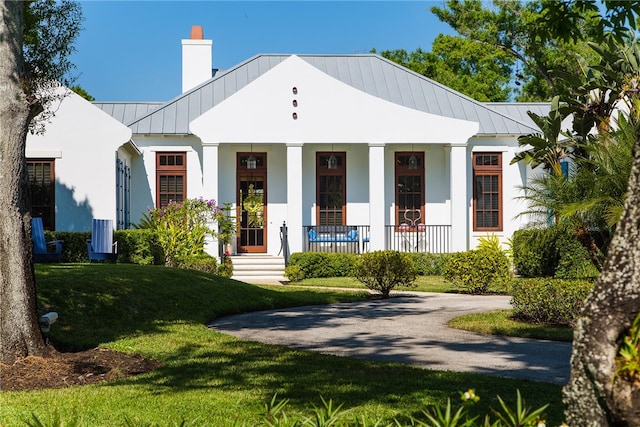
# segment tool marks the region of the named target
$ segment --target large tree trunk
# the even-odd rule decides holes
[[[29,355],[43,355],[47,349],[39,327],[36,306],[35,277],[32,265],[32,254],[30,234],[30,220],[25,153],[26,135],[32,109],[23,90],[24,74],[22,47],[24,3],[19,1],[0,0],[0,362],[13,363],[17,358]]]
[[[604,268],[593,290],[587,298],[574,335],[573,350],[571,361],[571,377],[564,389],[564,399],[567,406],[565,413],[569,426],[640,426],[640,385],[629,380],[623,375],[616,376],[616,359],[623,339],[636,316],[640,313],[640,138],[638,126],[636,124],[636,142],[634,150],[634,158],[623,216],[609,248]]]

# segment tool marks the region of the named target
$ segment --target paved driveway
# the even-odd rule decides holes
[[[452,318],[468,313],[511,308],[508,296],[473,296],[450,294],[412,293],[385,300],[294,308],[250,313],[221,318],[209,324],[212,329],[244,339],[343,356],[382,361],[398,362],[430,369],[470,372],[563,384],[568,381],[571,345],[567,343],[482,335],[448,328],[446,324]]]

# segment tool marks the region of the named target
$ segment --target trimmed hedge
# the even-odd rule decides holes
[[[354,254],[326,253],[318,252],[301,252],[292,254],[289,260],[289,264],[285,270],[285,274],[289,280],[295,281],[310,278],[337,277],[349,277],[354,275],[354,267],[357,260],[358,256]]]
[[[594,280],[571,280],[548,278],[535,278],[531,279],[518,279],[511,282],[510,286],[512,298],[511,303],[513,307],[513,315],[516,319],[534,323],[553,324],[574,326],[583,305],[584,300],[594,286]]]
[[[522,277],[553,277],[565,279],[588,279],[597,277],[599,273],[591,260],[587,249],[577,240],[574,228],[569,224],[560,224],[544,229],[531,229],[519,230],[515,232],[512,241],[513,260],[517,274]]]
[[[297,281],[309,278],[336,277],[355,277],[355,264],[360,256],[352,254],[313,252],[299,252],[291,255],[288,266],[285,270],[285,276],[292,281]],[[429,275],[438,276],[442,275],[444,265],[453,254],[413,253],[406,253],[413,263],[414,269],[416,275]]]
[[[151,265],[164,265],[164,259],[162,250],[158,243],[156,235],[152,230],[138,229],[133,229],[129,230],[116,230],[114,233],[114,241],[118,241],[118,262]],[[45,231],[46,240],[63,240],[62,262],[88,262],[87,241],[91,239],[91,232],[71,232]]]
[[[427,276],[443,276],[444,267],[453,254],[449,253],[406,253],[412,259],[416,275]]]
[[[189,269],[196,270],[212,274],[219,274],[219,266],[216,258],[215,258],[205,253],[204,254],[181,257],[176,257],[176,267],[184,269]]]
[[[449,281],[455,285],[463,288],[467,292],[474,294],[481,294],[487,292],[491,284],[505,282],[511,277],[509,260],[505,254],[501,251],[489,249],[478,249],[468,251],[455,253],[449,258],[444,267],[443,275],[445,280]]]

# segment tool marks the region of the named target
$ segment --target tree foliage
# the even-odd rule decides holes
[[[74,42],[82,29],[82,12],[79,4],[71,0],[33,0],[24,2],[24,32],[23,53],[25,68],[25,73],[22,80],[23,88],[28,97],[30,104],[30,128],[32,132],[43,133],[46,122],[55,114],[49,107],[52,102],[66,95],[64,91],[56,90],[62,85],[69,88],[75,78],[71,74],[75,67],[70,59],[71,54],[75,52]]]
[[[488,50],[478,42],[458,37],[440,34],[432,43],[432,51],[428,52],[418,49],[409,53],[404,49],[381,51],[382,56],[475,99],[483,102],[496,101],[508,101],[512,89],[509,85],[512,64],[513,60],[504,53],[497,50]]]
[[[556,7],[562,7],[562,13],[571,15],[574,37],[559,38],[549,31],[547,16],[549,12],[547,7],[551,2],[547,0],[527,1],[511,1],[495,0],[491,3],[479,0],[448,0],[443,7],[434,6],[430,9],[440,20],[450,25],[462,38],[475,41],[485,50],[499,52],[510,57],[515,70],[513,72],[514,82],[517,87],[516,99],[520,101],[534,101],[549,100],[555,95],[565,94],[570,88],[564,82],[553,77],[551,70],[562,70],[575,75],[583,75],[582,64],[592,55],[585,44],[600,22],[600,17],[597,10],[570,3],[558,3]]]
[[[85,89],[78,85],[73,85],[70,89],[77,94],[83,98],[90,102],[95,101],[95,98],[86,91]]]
[[[594,199],[611,185],[613,176],[608,170],[624,181],[624,172],[610,167],[615,161],[603,161],[597,157],[604,153],[603,158],[612,159],[625,150],[623,142],[612,152],[604,152],[599,146],[610,148],[621,138],[629,138],[633,143],[633,155],[627,190],[624,195],[624,208],[608,251],[604,267],[593,290],[586,299],[575,330],[571,362],[571,374],[569,382],[564,388],[565,414],[570,425],[591,426],[625,426],[640,425],[637,403],[640,399],[640,385],[631,377],[618,375],[620,369],[618,363],[626,350],[622,344],[640,310],[640,285],[638,263],[640,256],[640,173],[640,139],[638,91],[638,53],[635,36],[630,36],[627,28],[635,28],[637,15],[640,11],[640,1],[620,2],[604,1],[605,10],[596,25],[588,27],[594,50],[602,59],[587,70],[584,85],[564,78],[572,90],[559,99],[573,108],[576,149],[573,155],[580,169],[577,175],[582,181],[575,183],[579,191]],[[599,4],[592,0],[545,1],[541,22],[545,22],[551,36],[563,41],[585,40],[580,31],[582,13],[599,13]],[[572,218],[588,221],[588,214],[613,204],[581,200],[572,210]],[[616,138],[610,119],[613,109],[626,101],[629,108],[616,124],[625,132]],[[587,136],[592,124],[596,125],[599,137]],[[599,181],[604,174],[603,184],[591,185],[589,177],[591,171],[591,181]],[[588,150],[595,147],[597,155]],[[614,139],[608,140],[606,135],[612,135]]]
[[[536,176],[525,188],[525,198],[531,208],[525,213],[546,222],[551,215],[555,223],[566,222],[573,224],[583,243],[591,254],[594,264],[600,268],[602,264],[599,260],[606,251],[621,216],[623,203],[626,196],[638,126],[638,113],[640,104],[636,97],[640,70],[640,52],[635,39],[608,37],[602,44],[590,43],[599,57],[587,70],[588,79],[584,82],[575,81],[574,96],[565,95],[565,102],[560,102],[559,97],[554,98],[550,113],[543,117],[529,113],[542,132],[521,137],[518,142],[524,149],[514,157],[513,162],[524,161],[534,168],[540,165],[554,173],[550,175],[543,174]],[[568,160],[572,166],[572,172],[566,176],[561,171],[560,162]],[[574,124],[568,129],[561,129],[563,121],[570,115]]]

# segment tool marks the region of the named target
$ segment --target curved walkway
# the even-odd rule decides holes
[[[474,296],[451,294],[411,293],[384,300],[293,308],[249,313],[221,318],[209,324],[212,329],[244,339],[331,354],[380,361],[404,363],[430,369],[472,372],[498,376],[563,384],[568,381],[571,344],[518,338],[483,335],[448,328],[446,322],[455,317],[469,313],[511,308],[508,296]]]

